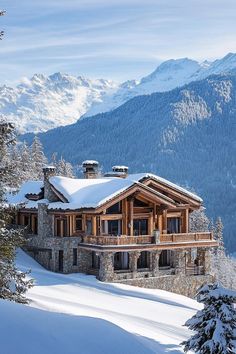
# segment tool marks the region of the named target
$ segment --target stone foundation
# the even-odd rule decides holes
[[[89,256],[88,251],[82,258],[78,250],[78,245],[81,241],[81,237],[50,237],[46,238],[37,236],[39,235],[35,235],[28,239],[27,245],[25,249],[37,262],[47,269],[55,272],[59,272],[59,251],[63,251],[63,273],[84,272],[86,273],[87,268],[91,267],[88,256],[91,260],[91,253]],[[77,249],[77,265],[73,265],[73,248]],[[86,267],[82,265],[82,263],[86,264]]]
[[[210,283],[214,281],[214,277],[210,275],[189,276],[171,275],[167,276],[144,278],[129,279],[116,281],[114,281],[124,284],[145,288],[165,290],[166,291],[172,292],[183,295],[193,298],[197,291],[203,284]]]

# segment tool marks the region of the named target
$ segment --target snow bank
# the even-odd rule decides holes
[[[81,274],[64,275],[47,271],[21,250],[17,257],[17,264],[23,270],[32,268],[32,275],[36,280],[36,286],[28,291],[28,296],[31,300],[30,306],[16,304],[5,301],[0,301],[0,307],[1,319],[0,323],[1,343],[1,353],[6,354],[102,354],[147,354],[156,353],[161,354],[169,352],[175,354],[183,352],[179,345],[180,342],[188,338],[190,334],[188,329],[182,327],[188,318],[192,317],[197,310],[203,307],[195,301],[183,296],[159,290],[145,289],[119,284],[102,283],[94,277]]]

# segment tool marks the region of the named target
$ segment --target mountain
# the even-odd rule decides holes
[[[163,92],[168,91],[194,81],[205,78],[210,75],[215,74],[231,72],[236,70],[236,54],[230,53],[223,58],[215,61],[211,63],[206,61],[200,64],[196,61],[186,58],[174,60],[173,59],[163,62],[154,72],[138,81],[130,80],[120,84],[107,80],[100,79],[96,80],[92,80],[81,77],[76,77],[65,74],[57,73],[47,77],[43,75],[36,74],[30,80],[26,79],[15,88],[4,86],[0,88],[0,112],[10,120],[14,121],[21,133],[28,132],[39,132],[48,130],[55,127],[67,125],[75,122],[82,116],[83,118],[103,112],[113,110],[133,97],[145,94],[150,94],[154,92]]]
[[[116,92],[112,95],[104,95],[102,102],[95,103],[91,106],[84,116],[85,117],[108,111],[116,108],[128,100],[138,95],[149,94],[156,92],[162,92],[169,91],[177,87],[180,87],[190,82],[203,79],[213,74],[227,73],[236,70],[236,54],[230,53],[221,59],[212,62],[205,61],[202,63],[186,58],[173,60],[173,59],[163,62],[154,72],[138,81],[133,81],[132,84],[126,87],[126,83],[120,86]]]
[[[20,84],[16,88],[12,88],[7,86],[0,87],[0,113],[15,123],[17,128],[20,133],[31,131],[36,132],[48,130],[58,126],[68,125],[76,121],[82,115],[86,112],[93,103],[101,100],[104,95],[117,89],[117,84],[111,81],[101,79],[95,80],[91,80],[81,77],[74,77],[66,74],[56,73],[47,77],[47,76],[36,74],[30,80],[26,79]]]
[[[186,187],[194,189],[204,199],[209,217],[222,216],[225,227],[226,243],[229,250],[236,251],[235,233],[236,225],[236,212],[234,208],[236,197],[236,74],[214,75],[207,78],[167,92],[135,97],[113,111],[86,118],[72,125],[51,130],[39,135],[49,158],[54,151],[74,164],[79,164],[86,159],[94,159],[101,162],[104,171],[108,171],[114,164],[124,164],[129,166],[132,173],[139,172],[152,172]],[[22,139],[32,140],[33,135],[25,135]]]

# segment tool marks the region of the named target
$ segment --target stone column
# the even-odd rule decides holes
[[[207,274],[211,274],[211,252],[210,248],[206,248],[205,251],[204,269],[204,273],[205,275]]]
[[[100,256],[100,261],[99,276],[99,280],[104,281],[113,281],[114,279],[114,272],[113,257],[113,253],[111,252],[102,252]]]
[[[181,275],[185,275],[186,267],[186,254],[184,250],[180,249],[179,250],[175,250],[175,274]]]
[[[150,255],[151,255],[151,265],[152,273],[153,277],[159,276],[160,275],[159,266],[159,260],[161,252],[160,250],[154,250],[156,251],[152,251]]]
[[[42,237],[43,238],[48,237],[52,237],[53,235],[52,223],[52,219],[51,215],[48,215],[48,204],[44,203],[38,203],[38,237]]]
[[[132,278],[136,278],[137,276],[137,263],[138,259],[140,256],[141,252],[140,251],[137,251],[133,252],[129,252],[129,267],[132,273]]]

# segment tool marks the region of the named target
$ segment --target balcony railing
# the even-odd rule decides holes
[[[123,245],[142,244],[149,244],[153,243],[153,236],[148,235],[136,236],[130,236],[123,235],[119,236],[84,236],[83,238],[83,242],[88,244],[105,245]]]
[[[151,244],[158,243],[156,244],[173,243],[195,242],[204,241],[209,241],[213,240],[212,233],[209,232],[193,233],[169,234],[160,234],[160,241],[156,242],[155,237],[150,235],[128,236],[127,235],[113,236],[106,235],[100,236],[93,236],[89,235],[87,236],[83,236],[83,243],[89,244],[102,245],[128,245]]]
[[[161,234],[160,237],[160,241],[161,243],[182,242],[186,242],[205,241],[209,241],[213,240],[213,236],[211,232],[199,232],[195,233],[185,233],[165,234]]]

